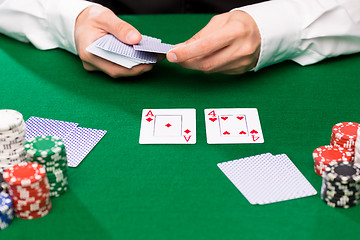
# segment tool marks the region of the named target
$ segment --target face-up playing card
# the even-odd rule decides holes
[[[263,143],[264,140],[259,119],[258,112],[256,108],[226,108],[222,109],[204,109],[205,115],[207,141],[208,144],[216,144],[249,143]]]
[[[142,113],[141,125],[139,143],[142,144],[196,144],[196,113],[195,109],[144,109]]]

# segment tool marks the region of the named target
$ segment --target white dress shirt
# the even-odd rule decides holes
[[[262,39],[260,57],[255,70],[279,62],[290,59],[302,65],[312,64],[329,57],[360,52],[360,0],[274,0],[235,9],[245,11],[253,17],[259,28]],[[0,0],[0,32],[21,41],[30,42],[39,49],[63,48],[77,55],[74,38],[74,29],[77,16],[92,3],[80,0]]]
[[[345,54],[349,54],[360,52],[360,0],[274,0],[270,1],[248,6],[233,10],[243,10],[253,17],[259,28],[262,39],[260,57],[255,70],[279,62],[290,59],[302,65],[307,65],[315,63],[327,58]]]

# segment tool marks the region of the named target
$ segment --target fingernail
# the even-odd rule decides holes
[[[132,30],[127,34],[126,38],[129,44],[130,43],[134,43],[138,41],[138,35],[139,35],[137,31],[136,30]]]
[[[175,53],[171,52],[169,53],[168,53],[167,57],[168,61],[172,62],[176,62],[177,61],[177,57]]]

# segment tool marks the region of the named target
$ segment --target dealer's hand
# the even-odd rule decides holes
[[[147,64],[142,64],[129,69],[118,65],[96,56],[85,50],[87,47],[96,40],[108,33],[110,33],[117,37],[121,41],[130,45],[139,43],[141,39],[141,34],[132,26],[119,18],[109,9],[99,5],[94,5],[85,9],[77,18],[75,26],[75,42],[78,54],[83,63],[84,68],[89,71],[102,71],[114,78],[121,77],[138,75],[152,69],[153,65]]]
[[[167,57],[168,61],[177,63],[186,68],[198,70],[209,73],[214,72],[218,72],[228,74],[240,74],[248,71],[255,67],[259,57],[260,51],[261,39],[258,27],[252,17],[246,13],[241,11],[234,11],[214,16],[207,25],[189,40],[176,46],[172,50],[168,52]]]

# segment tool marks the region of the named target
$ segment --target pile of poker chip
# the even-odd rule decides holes
[[[357,134],[359,127],[359,123],[351,122],[341,122],[343,123],[338,123],[334,126],[333,126],[331,138],[331,145],[341,147],[345,149],[352,155],[352,161],[354,161],[355,155],[355,142],[357,138]]]
[[[325,170],[325,167],[332,162],[336,162],[351,161],[352,159],[352,154],[347,151],[343,148],[336,146],[331,145],[327,145],[316,148],[313,153],[314,167],[315,173],[322,177]]]
[[[358,134],[359,124],[354,122],[341,122],[333,126],[331,136],[330,145],[322,146],[315,149],[313,153],[314,165],[314,169],[316,173],[320,176],[322,176],[325,170],[325,167],[332,162],[340,162],[345,161],[354,162],[355,158],[355,144]]]
[[[0,230],[2,230],[8,227],[11,223],[14,217],[14,211],[12,205],[12,200],[10,196],[5,192],[0,192]]]
[[[323,179],[321,190],[321,199],[328,205],[332,207],[343,208],[347,208],[355,206],[359,203],[360,199],[360,164],[355,163],[351,162],[331,162],[326,166],[324,174]]]
[[[67,161],[65,147],[63,142],[60,138],[53,136],[39,136],[29,140],[25,145],[25,148],[29,162],[35,162],[44,166],[46,171],[50,186],[50,196],[54,197],[58,197],[67,191],[68,185],[67,165]]]
[[[26,153],[24,149],[26,129],[22,114],[14,110],[6,109],[1,109],[0,112],[0,174],[9,167],[18,163],[26,161]]]
[[[2,173],[0,173],[0,192],[6,192],[6,188],[7,186],[5,181],[2,176]]]
[[[45,169],[44,167],[36,163],[23,162],[10,167],[4,171],[3,176],[8,185],[8,192],[12,200],[14,211],[16,216],[23,219],[36,219],[45,216],[51,209],[50,193],[49,190],[50,188]]]
[[[359,163],[360,165],[360,128],[359,128],[357,133],[357,137],[355,143],[355,158],[354,162]]]

